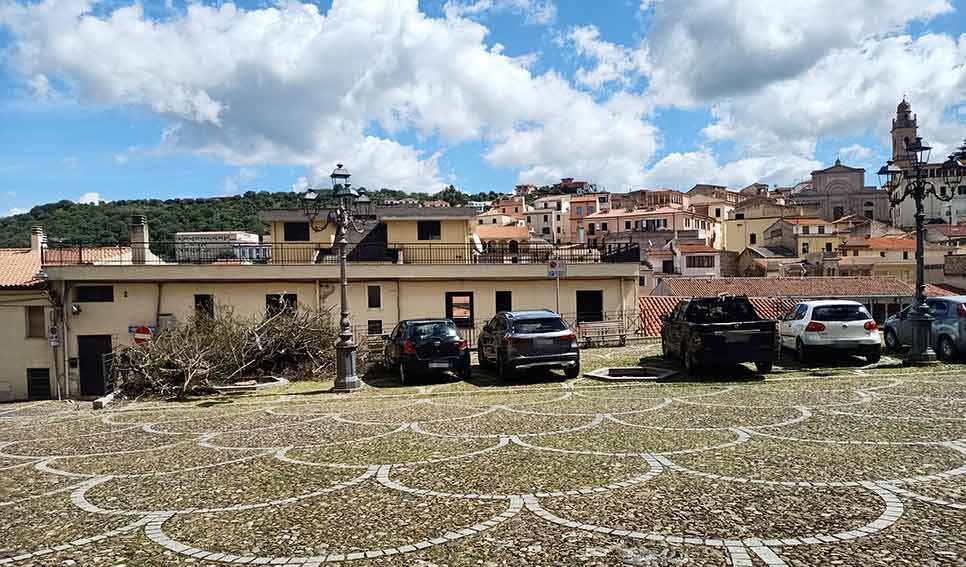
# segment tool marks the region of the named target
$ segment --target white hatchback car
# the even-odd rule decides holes
[[[841,300],[819,300],[797,303],[779,322],[781,342],[783,347],[795,350],[801,362],[805,362],[813,352],[820,350],[831,350],[864,356],[870,364],[880,361],[881,339],[877,324],[864,306],[858,302]]]

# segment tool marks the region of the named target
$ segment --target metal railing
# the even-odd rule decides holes
[[[42,264],[49,266],[78,265],[119,265],[142,264],[160,265],[181,264],[206,265],[282,265],[337,264],[339,260],[337,249],[328,244],[298,243],[169,242],[158,241],[147,245],[135,243],[127,247],[104,247],[94,248],[65,244],[53,244],[42,251]],[[640,250],[637,244],[613,244],[598,248],[581,245],[563,245],[516,243],[455,244],[441,243],[359,243],[347,245],[347,261],[351,263],[428,264],[544,264],[553,259],[569,264],[636,263],[640,261]]]

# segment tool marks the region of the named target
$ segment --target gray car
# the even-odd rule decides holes
[[[953,360],[966,352],[966,296],[931,297],[925,301],[934,320],[932,326],[932,345],[938,356],[944,360]],[[885,320],[885,342],[888,349],[896,349],[911,343],[912,323],[908,317],[910,307]]]
[[[534,368],[562,368],[567,378],[576,378],[580,373],[580,357],[576,334],[558,314],[548,310],[500,312],[485,325],[478,338],[478,353],[481,366],[497,369],[502,378],[511,378],[516,372]]]

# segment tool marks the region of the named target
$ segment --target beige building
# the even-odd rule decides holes
[[[679,231],[698,231],[698,237],[706,242],[713,242],[714,224],[712,219],[685,209],[666,206],[654,209],[612,209],[608,211],[594,213],[582,219],[588,245],[594,246],[605,241],[606,237],[615,233],[638,231],[650,232],[657,231],[667,231],[667,234],[677,236]]]
[[[817,206],[816,214],[826,220],[833,221],[849,215],[858,215],[881,222],[891,222],[891,209],[887,193],[875,187],[865,185],[865,169],[845,166],[838,158],[833,166],[811,172],[811,181],[797,184],[788,194],[788,199],[797,204],[809,204]]]
[[[876,237],[866,238],[858,237],[848,239],[841,247],[842,255],[839,265],[839,275],[850,275],[893,276],[904,282],[912,283],[916,281],[915,239],[909,235],[899,236]],[[943,281],[944,256],[950,251],[939,246],[927,244],[924,252],[926,283],[939,283]]]
[[[489,251],[473,237],[475,211],[454,207],[437,209],[394,207],[375,210],[363,233],[352,235],[348,253],[349,299],[356,336],[381,335],[402,319],[421,317],[452,317],[472,343],[479,328],[499,310],[550,308],[572,321],[579,311],[587,319],[624,318],[636,315],[639,280],[639,257],[607,255],[584,247],[528,246],[515,255]],[[161,328],[186,320],[193,312],[231,309],[240,316],[260,316],[278,304],[337,310],[339,270],[330,230],[314,231],[299,210],[270,210],[260,215],[270,226],[272,257],[269,261],[241,263],[179,263],[171,243],[151,242],[145,225],[132,224],[132,247],[124,254],[104,257],[99,263],[80,262],[78,254],[47,248],[42,255],[47,288],[62,319],[55,323],[61,334],[61,357],[66,363],[66,374],[48,363],[53,388],[60,387],[70,396],[96,396],[105,392],[103,356],[117,345],[132,343],[137,327]],[[24,399],[27,369],[32,363],[25,355],[13,354],[17,366],[5,379],[11,386],[11,398]],[[565,260],[568,274],[558,282],[547,277],[547,260]],[[16,313],[24,326],[22,306]]]
[[[563,243],[570,242],[570,202],[573,195],[554,195],[539,198],[534,201],[532,210],[528,211],[526,215],[526,222],[532,234],[537,237],[555,243]]]
[[[745,199],[731,211],[729,218],[723,222],[722,239],[724,243],[723,249],[739,253],[749,246],[755,246],[763,244],[766,231],[772,225],[781,218],[801,217],[815,217],[816,206],[812,205],[798,205],[794,206],[781,204],[764,197]]]

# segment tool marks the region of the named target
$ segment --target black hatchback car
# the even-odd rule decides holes
[[[463,379],[469,378],[471,374],[470,354],[465,340],[459,336],[456,325],[450,319],[417,319],[400,321],[389,336],[384,352],[386,368],[397,370],[401,384],[418,375],[446,373],[451,372]]]
[[[580,376],[580,356],[576,334],[557,313],[547,310],[500,312],[483,328],[478,340],[478,353],[480,365],[484,367],[495,367],[502,378],[511,378],[516,372],[534,368],[562,368],[566,377],[572,379]]]

